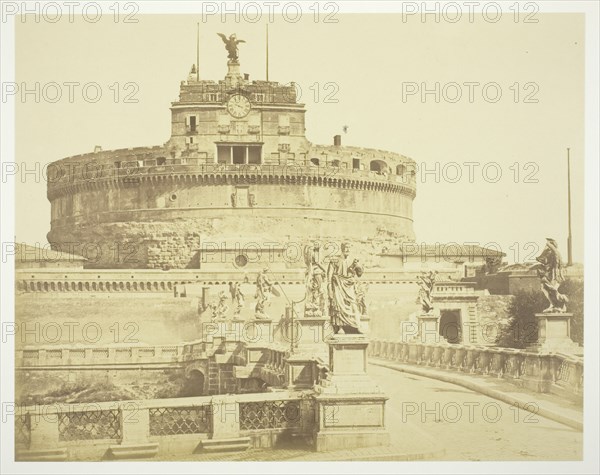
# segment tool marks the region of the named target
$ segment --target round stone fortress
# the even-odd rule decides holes
[[[64,251],[72,249],[88,258],[87,268],[201,268],[201,244],[225,236],[229,241],[250,236],[269,243],[304,242],[314,239],[358,241],[382,235],[403,241],[414,239],[412,207],[416,189],[414,160],[397,154],[379,150],[342,146],[340,136],[334,137],[334,145],[325,146],[310,144],[305,135],[305,106],[297,102],[295,86],[269,81],[250,81],[240,73],[238,60],[229,60],[226,78],[217,82],[199,79],[194,66],[187,80],[181,83],[179,100],[172,104],[172,136],[164,145],[105,151],[96,146],[95,152],[69,157],[55,162],[49,167],[47,196],[51,203],[51,228],[48,239],[53,249]]]

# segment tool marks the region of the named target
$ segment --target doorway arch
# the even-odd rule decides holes
[[[448,341],[448,343],[457,344],[462,343],[463,336],[462,333],[462,321],[460,309],[452,309],[448,310],[440,310],[439,331],[440,336]]]
[[[203,372],[197,369],[193,369],[188,373],[180,392],[180,397],[188,397],[201,396],[205,394],[204,385],[205,387],[205,377]]]

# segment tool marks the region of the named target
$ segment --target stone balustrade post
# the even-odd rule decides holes
[[[148,407],[140,407],[139,403],[131,401],[121,404],[119,408],[121,431],[121,440],[119,444],[110,446],[107,452],[107,458],[114,460],[122,460],[154,457],[158,452],[158,443],[153,443],[149,441],[150,435],[150,412]]]
[[[231,439],[240,438],[239,402],[235,398],[224,396],[213,396],[211,403],[210,417],[212,418],[211,425],[211,439]]]
[[[125,403],[120,406],[120,416],[122,436],[122,445],[143,443],[147,443],[149,436],[149,409],[139,407],[136,403],[130,402],[132,403]]]
[[[23,461],[63,461],[67,459],[67,449],[61,446],[59,427],[59,414],[54,411],[41,410],[30,414],[30,443],[28,449],[18,449],[16,452],[16,459]]]

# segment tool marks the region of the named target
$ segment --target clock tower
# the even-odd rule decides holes
[[[241,74],[239,61],[230,59],[227,63],[228,70],[224,79],[219,81],[201,80],[191,73],[186,81],[181,82],[179,100],[172,104],[172,136],[167,145],[172,159],[181,160],[181,164],[259,165],[280,164],[287,161],[306,160],[310,145],[305,136],[305,109],[303,104],[297,102],[295,83],[284,85],[271,81],[250,81],[248,77]]]

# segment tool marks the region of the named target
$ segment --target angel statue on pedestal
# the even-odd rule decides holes
[[[432,299],[432,292],[434,287],[438,272],[436,271],[429,271],[428,273],[424,272],[418,276],[419,282],[419,290],[417,302],[421,304],[422,312],[424,314],[432,314],[434,309]]]
[[[536,270],[541,282],[541,289],[550,305],[542,313],[556,312],[557,313],[565,313],[568,300],[567,296],[559,292],[559,286],[565,280],[562,272],[563,264],[561,256],[558,250],[557,242],[551,238],[546,238],[547,242],[545,247],[541,254],[536,259],[537,263],[530,267]]]

